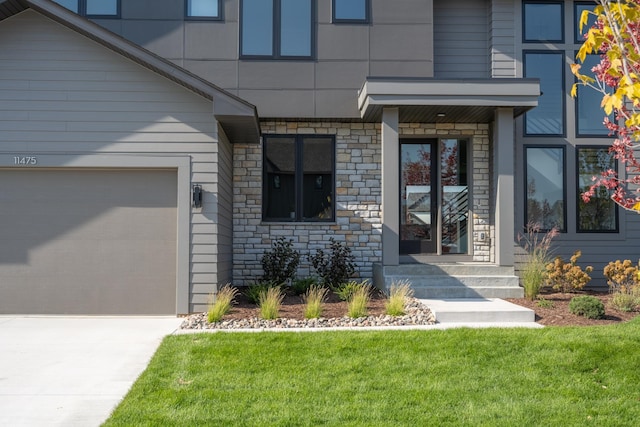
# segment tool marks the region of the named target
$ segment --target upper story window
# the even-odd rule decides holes
[[[369,0],[332,0],[332,22],[337,23],[369,23]]]
[[[525,42],[563,42],[564,38],[564,15],[563,2],[555,1],[541,1],[525,0],[523,7],[523,37]]]
[[[118,18],[120,15],[120,0],[54,0],[55,2],[72,11],[80,15],[93,18]]]
[[[529,51],[524,53],[524,77],[530,77],[539,78],[542,95],[539,98],[538,106],[534,109],[525,113],[524,127],[525,135],[564,136],[564,130],[564,51]]]
[[[601,106],[602,93],[583,85],[577,85],[576,108],[576,132],[578,137],[605,137],[609,135],[609,131],[603,123],[605,114]],[[590,70],[600,62],[600,55],[594,54],[586,56],[585,60],[582,64],[581,72],[586,75],[594,76]],[[614,120],[613,112],[609,117],[610,120]]]
[[[221,20],[222,18],[220,7],[221,5],[219,0],[186,0],[186,11],[185,15],[188,19],[201,20]]]
[[[335,166],[335,140],[334,136],[306,135],[264,135],[263,179],[263,221],[333,221],[335,216],[333,195]]]
[[[241,0],[240,56],[244,58],[301,59],[309,59],[313,57],[313,50],[314,34],[313,27],[315,4],[315,0]]]

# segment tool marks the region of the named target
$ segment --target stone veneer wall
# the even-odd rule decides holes
[[[364,123],[266,121],[261,123],[262,134],[327,134],[336,136],[336,221],[331,223],[262,223],[262,146],[257,144],[234,144],[233,213],[233,273],[235,285],[247,285],[259,278],[263,273],[260,261],[264,251],[270,248],[272,239],[282,236],[293,239],[294,246],[303,255],[298,273],[301,278],[311,273],[307,256],[318,248],[327,249],[331,237],[339,241],[347,242],[356,258],[359,279],[372,279],[372,265],[381,261],[382,253],[381,230],[381,161],[380,124]],[[487,262],[493,259],[489,238],[492,234],[489,218],[490,213],[489,202],[489,125],[479,124],[400,124],[401,137],[417,136],[447,138],[469,138],[472,142],[473,186],[474,260]],[[482,231],[488,237],[484,242],[477,241]]]

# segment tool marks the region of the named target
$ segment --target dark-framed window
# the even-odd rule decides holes
[[[315,0],[242,0],[240,11],[240,57],[244,59],[311,59],[314,55],[315,33],[313,24],[315,20]]]
[[[566,232],[566,177],[565,146],[524,146],[526,203],[525,208],[525,223],[538,223],[543,230],[549,230],[556,226],[561,232]]]
[[[619,231],[618,209],[616,204],[611,198],[611,191],[602,186],[597,187],[595,194],[588,203],[583,201],[581,195],[590,188],[593,183],[592,177],[600,176],[601,172],[611,169],[617,171],[617,163],[613,154],[609,152],[609,146],[576,146],[576,152],[577,214],[577,233],[615,233]]]
[[[369,23],[370,19],[370,0],[332,0],[332,23]]]
[[[601,100],[603,95],[599,92],[592,88],[579,84],[577,87],[577,95],[575,100],[576,112],[576,135],[579,137],[605,137],[609,135],[609,131],[603,123],[604,119],[606,115],[601,107]],[[585,57],[585,61],[582,64],[581,71],[584,75],[593,76],[591,69],[600,62],[600,55],[596,54],[590,54]],[[613,113],[607,117],[613,121],[615,118]]]
[[[564,42],[564,2],[560,1],[543,1],[525,0],[523,3],[523,42],[556,42],[560,43]]]
[[[580,29],[580,21],[582,13],[585,10],[593,11],[596,5],[597,4],[593,1],[589,2],[574,2],[574,41],[577,43],[582,43],[584,40],[584,36],[593,25],[596,19],[596,15],[590,14],[586,25],[583,26],[582,31]]]
[[[91,18],[119,18],[120,16],[121,7],[120,0],[54,0],[55,2],[72,11],[82,16],[85,16]]]
[[[327,135],[267,135],[263,136],[263,221],[289,221],[293,222],[334,221],[335,217],[334,189],[335,175],[335,137]]]
[[[185,0],[185,17],[189,20],[222,20],[221,0]]]
[[[525,51],[523,55],[524,63],[524,77],[540,78],[541,95],[538,100],[538,106],[525,114],[524,127],[525,136],[565,136],[565,85],[564,76],[565,56],[564,51]]]

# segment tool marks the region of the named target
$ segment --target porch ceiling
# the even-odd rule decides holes
[[[513,108],[515,117],[537,106],[540,93],[539,79],[518,79],[514,78],[469,80],[452,80],[368,77],[358,93],[358,107],[363,120],[369,122],[377,122],[381,121],[383,107],[399,107],[399,122],[408,122],[487,123],[493,121],[495,109],[499,107]]]

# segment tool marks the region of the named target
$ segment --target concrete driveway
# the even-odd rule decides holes
[[[0,316],[0,426],[97,426],[104,422],[146,366],[164,336],[173,333],[179,326],[182,319],[170,317],[43,317]]]

